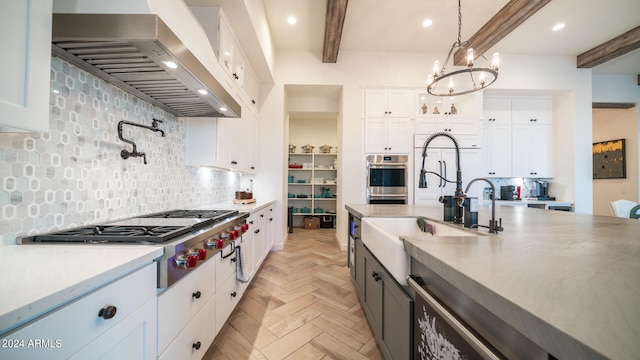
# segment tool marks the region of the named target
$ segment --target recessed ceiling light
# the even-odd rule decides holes
[[[198,92],[203,95],[207,95],[208,94],[207,90],[203,89],[199,89]]]
[[[220,111],[225,112],[228,110],[226,107],[223,107],[219,108]]]
[[[554,25],[552,29],[554,31],[558,31],[564,28],[565,26],[565,24],[563,23],[559,23],[555,25]]]
[[[287,22],[292,25],[296,24],[297,22],[297,18],[294,16],[290,16],[287,18]]]
[[[426,19],[422,22],[422,26],[426,28],[427,27],[431,26],[433,22],[432,21],[431,19]]]
[[[175,62],[171,61],[164,61],[164,64],[170,68],[174,69],[178,67],[178,66]]]

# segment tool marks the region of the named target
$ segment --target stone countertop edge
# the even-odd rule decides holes
[[[205,207],[198,207],[198,209],[207,210],[214,210],[212,209],[221,210],[237,210],[240,212],[248,212],[252,214],[257,212],[270,205],[275,204],[276,200],[262,201],[257,200],[255,203],[245,204],[236,204],[231,201],[227,201],[213,204]]]
[[[134,247],[118,245],[95,246],[87,245],[68,246],[46,245],[12,246],[0,247],[0,337],[4,337],[23,325],[52,311],[99,288],[123,277],[151,263],[163,255],[163,247],[147,246]]]
[[[572,358],[581,359],[605,359],[605,357],[574,338],[532,314],[518,305],[501,296],[482,284],[460,272],[454,267],[442,261],[424,249],[420,245],[433,239],[410,237],[401,237],[406,252],[414,259],[423,264],[428,264],[429,269],[472,298],[479,304],[504,321],[512,327],[543,348],[559,358],[564,359]]]

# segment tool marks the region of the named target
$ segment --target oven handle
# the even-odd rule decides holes
[[[477,337],[438,301],[432,296],[421,286],[418,283],[413,275],[409,275],[407,279],[409,286],[417,292],[415,293],[419,296],[441,316],[472,348],[480,353],[485,359],[500,360],[501,358],[492,351]]]
[[[442,187],[442,162],[441,160],[437,161],[439,162],[439,187]]]
[[[221,253],[222,259],[225,259],[235,254],[235,241],[232,241],[231,244],[231,249],[230,253],[226,255],[222,254],[222,250]]]
[[[405,163],[371,163],[367,165],[369,166],[367,167],[374,168],[402,168],[406,169],[407,168],[407,164]]]
[[[367,195],[371,198],[376,197],[408,197],[408,194],[404,193],[406,194],[371,194]]]

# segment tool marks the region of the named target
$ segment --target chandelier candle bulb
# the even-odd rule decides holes
[[[474,55],[473,48],[468,48],[467,51],[467,66],[469,67],[473,67]]]
[[[497,52],[493,54],[492,63],[494,70],[498,70],[499,68],[499,53]]]
[[[440,69],[439,61],[437,59],[434,63],[433,71],[433,75],[436,79],[438,77]]]

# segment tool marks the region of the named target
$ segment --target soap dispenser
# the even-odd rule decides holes
[[[478,222],[478,199],[475,197],[466,197],[463,202],[464,212],[464,227],[469,228],[477,226]]]

